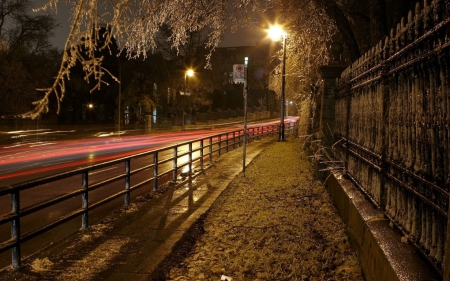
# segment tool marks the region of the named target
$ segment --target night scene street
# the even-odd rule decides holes
[[[450,0],[254,0],[146,0],[4,0],[0,2],[0,280],[98,280],[239,281],[243,280],[346,281],[450,281]]]

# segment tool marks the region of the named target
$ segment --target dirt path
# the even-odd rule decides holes
[[[241,174],[233,180],[229,186],[216,201],[200,227],[193,234],[196,241],[183,261],[166,273],[167,280],[238,280],[363,280],[360,267],[348,241],[344,224],[337,213],[330,196],[321,183],[314,178],[314,172],[307,160],[307,156],[301,150],[301,144],[290,138],[287,142],[277,142],[259,155],[247,168],[246,177]]]

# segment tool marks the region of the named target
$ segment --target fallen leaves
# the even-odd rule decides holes
[[[216,201],[204,223],[205,232],[197,242],[193,252],[166,276],[168,280],[219,280],[222,275],[229,276],[235,280],[363,280],[358,261],[351,248],[345,232],[345,226],[337,213],[330,196],[322,184],[314,179],[313,171],[301,149],[301,143],[291,141],[275,144],[260,155],[247,168],[246,177],[238,176]]]

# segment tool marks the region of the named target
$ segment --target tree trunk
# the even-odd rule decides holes
[[[344,41],[343,43],[347,48],[349,52],[350,58],[352,62],[356,60],[360,57],[360,52],[358,44],[349,22],[346,16],[338,6],[334,0],[316,0],[316,3],[325,10],[329,17],[335,20],[336,24],[341,35]]]

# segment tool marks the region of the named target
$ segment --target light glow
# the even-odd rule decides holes
[[[283,28],[277,25],[273,25],[275,26],[271,26],[269,30],[267,31],[270,38],[274,41],[280,41],[280,39],[285,37],[286,36],[286,32],[282,29]]]

